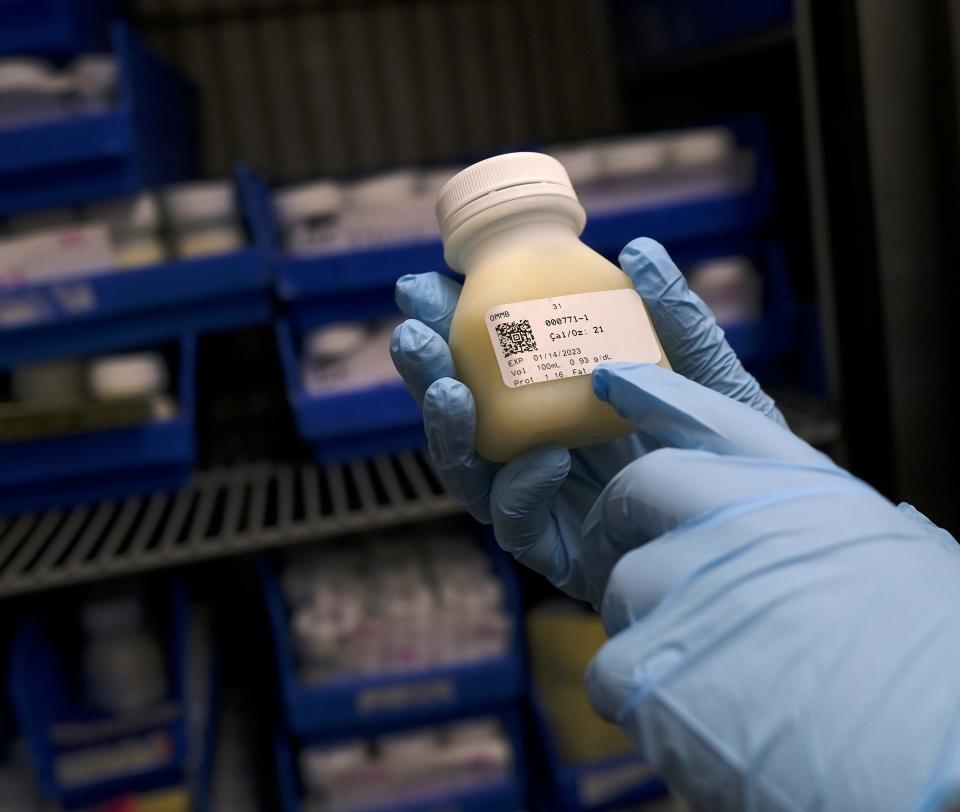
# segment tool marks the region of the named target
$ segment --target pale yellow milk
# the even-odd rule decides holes
[[[567,221],[525,223],[479,239],[476,246],[464,252],[465,283],[450,330],[450,343],[458,378],[472,390],[477,410],[476,451],[485,458],[497,462],[507,461],[523,451],[542,444],[555,443],[571,448],[586,447],[632,434],[634,427],[593,394],[591,374],[515,387],[505,385],[487,326],[487,312],[498,305],[565,295],[632,288],[631,279],[616,266],[581,242]],[[664,354],[659,365],[670,366]]]

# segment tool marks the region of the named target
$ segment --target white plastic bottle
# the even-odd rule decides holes
[[[448,265],[466,276],[450,332],[450,345],[459,378],[471,389],[477,405],[477,451],[486,459],[505,462],[530,447],[555,442],[574,449],[625,436],[634,428],[593,394],[590,372],[606,361],[636,361],[669,366],[645,309],[630,280],[619,268],[578,240],[587,220],[564,167],[556,159],[540,153],[510,153],[482,161],[462,171],[444,186],[437,200],[437,215]]]

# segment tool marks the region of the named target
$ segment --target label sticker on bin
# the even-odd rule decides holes
[[[24,284],[55,280],[92,273],[111,271],[115,265],[115,257],[107,226],[100,224],[91,224],[44,230],[0,240],[0,290],[11,288]]]
[[[504,384],[511,388],[590,374],[599,364],[612,361],[658,363],[663,356],[641,297],[633,289],[618,289],[515,302],[496,306],[486,312],[485,321]]]
[[[449,704],[456,700],[456,684],[450,679],[435,679],[409,684],[402,684],[366,689],[357,694],[355,702],[357,710],[360,714],[368,714],[404,710],[408,708],[439,704]]]
[[[637,761],[624,764],[619,764],[585,775],[578,783],[578,794],[581,804],[588,808],[613,801],[619,796],[656,778],[654,767],[647,763]]]

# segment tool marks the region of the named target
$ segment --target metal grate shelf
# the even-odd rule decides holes
[[[377,529],[459,513],[460,509],[443,491],[423,453],[409,452],[319,468],[307,462],[236,462],[200,470],[182,491],[11,517],[0,517],[0,598],[263,549]],[[828,450],[841,439],[838,421],[823,405],[787,392],[776,392],[776,397],[793,430],[806,440]]]
[[[197,473],[187,487],[176,493],[147,496],[0,519],[0,598],[56,587],[311,540],[315,540],[458,513],[460,508],[442,491],[423,454],[408,452],[319,469],[308,463],[247,463],[213,468]]]

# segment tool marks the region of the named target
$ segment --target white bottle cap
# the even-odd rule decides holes
[[[286,228],[303,221],[336,215],[343,207],[343,193],[339,183],[329,180],[322,180],[288,186],[274,191],[273,202],[277,217],[282,227]]]
[[[237,205],[232,182],[227,179],[207,181],[196,181],[178,184],[164,188],[163,197],[171,219],[176,225],[190,226],[199,222],[220,219],[234,219],[237,215]]]
[[[670,157],[674,165],[680,167],[694,167],[718,162],[730,156],[735,150],[735,140],[731,131],[722,127],[717,127],[676,133],[669,145]]]
[[[543,153],[518,152],[496,156],[474,164],[460,172],[441,189],[436,205],[436,214],[445,246],[453,232],[471,218],[498,205],[523,198],[546,196],[554,196],[573,201],[580,210],[580,221],[577,228],[579,233],[585,223],[585,217],[567,172],[559,161]]]
[[[158,353],[139,353],[128,355],[104,356],[91,360],[88,370],[88,387],[94,397],[103,400],[153,395],[161,393],[167,387],[167,373],[163,358]]]
[[[122,233],[132,231],[149,231],[159,229],[161,222],[160,208],[156,195],[148,190],[137,194],[89,205],[85,209],[86,220],[104,223],[113,231]]]
[[[666,140],[658,136],[640,136],[617,139],[604,142],[598,147],[603,174],[609,177],[621,177],[648,174],[663,170],[667,161]]]
[[[347,201],[350,206],[367,207],[399,202],[409,199],[415,194],[418,176],[416,171],[412,169],[400,169],[391,172],[379,174],[363,179],[355,181],[347,186]]]

